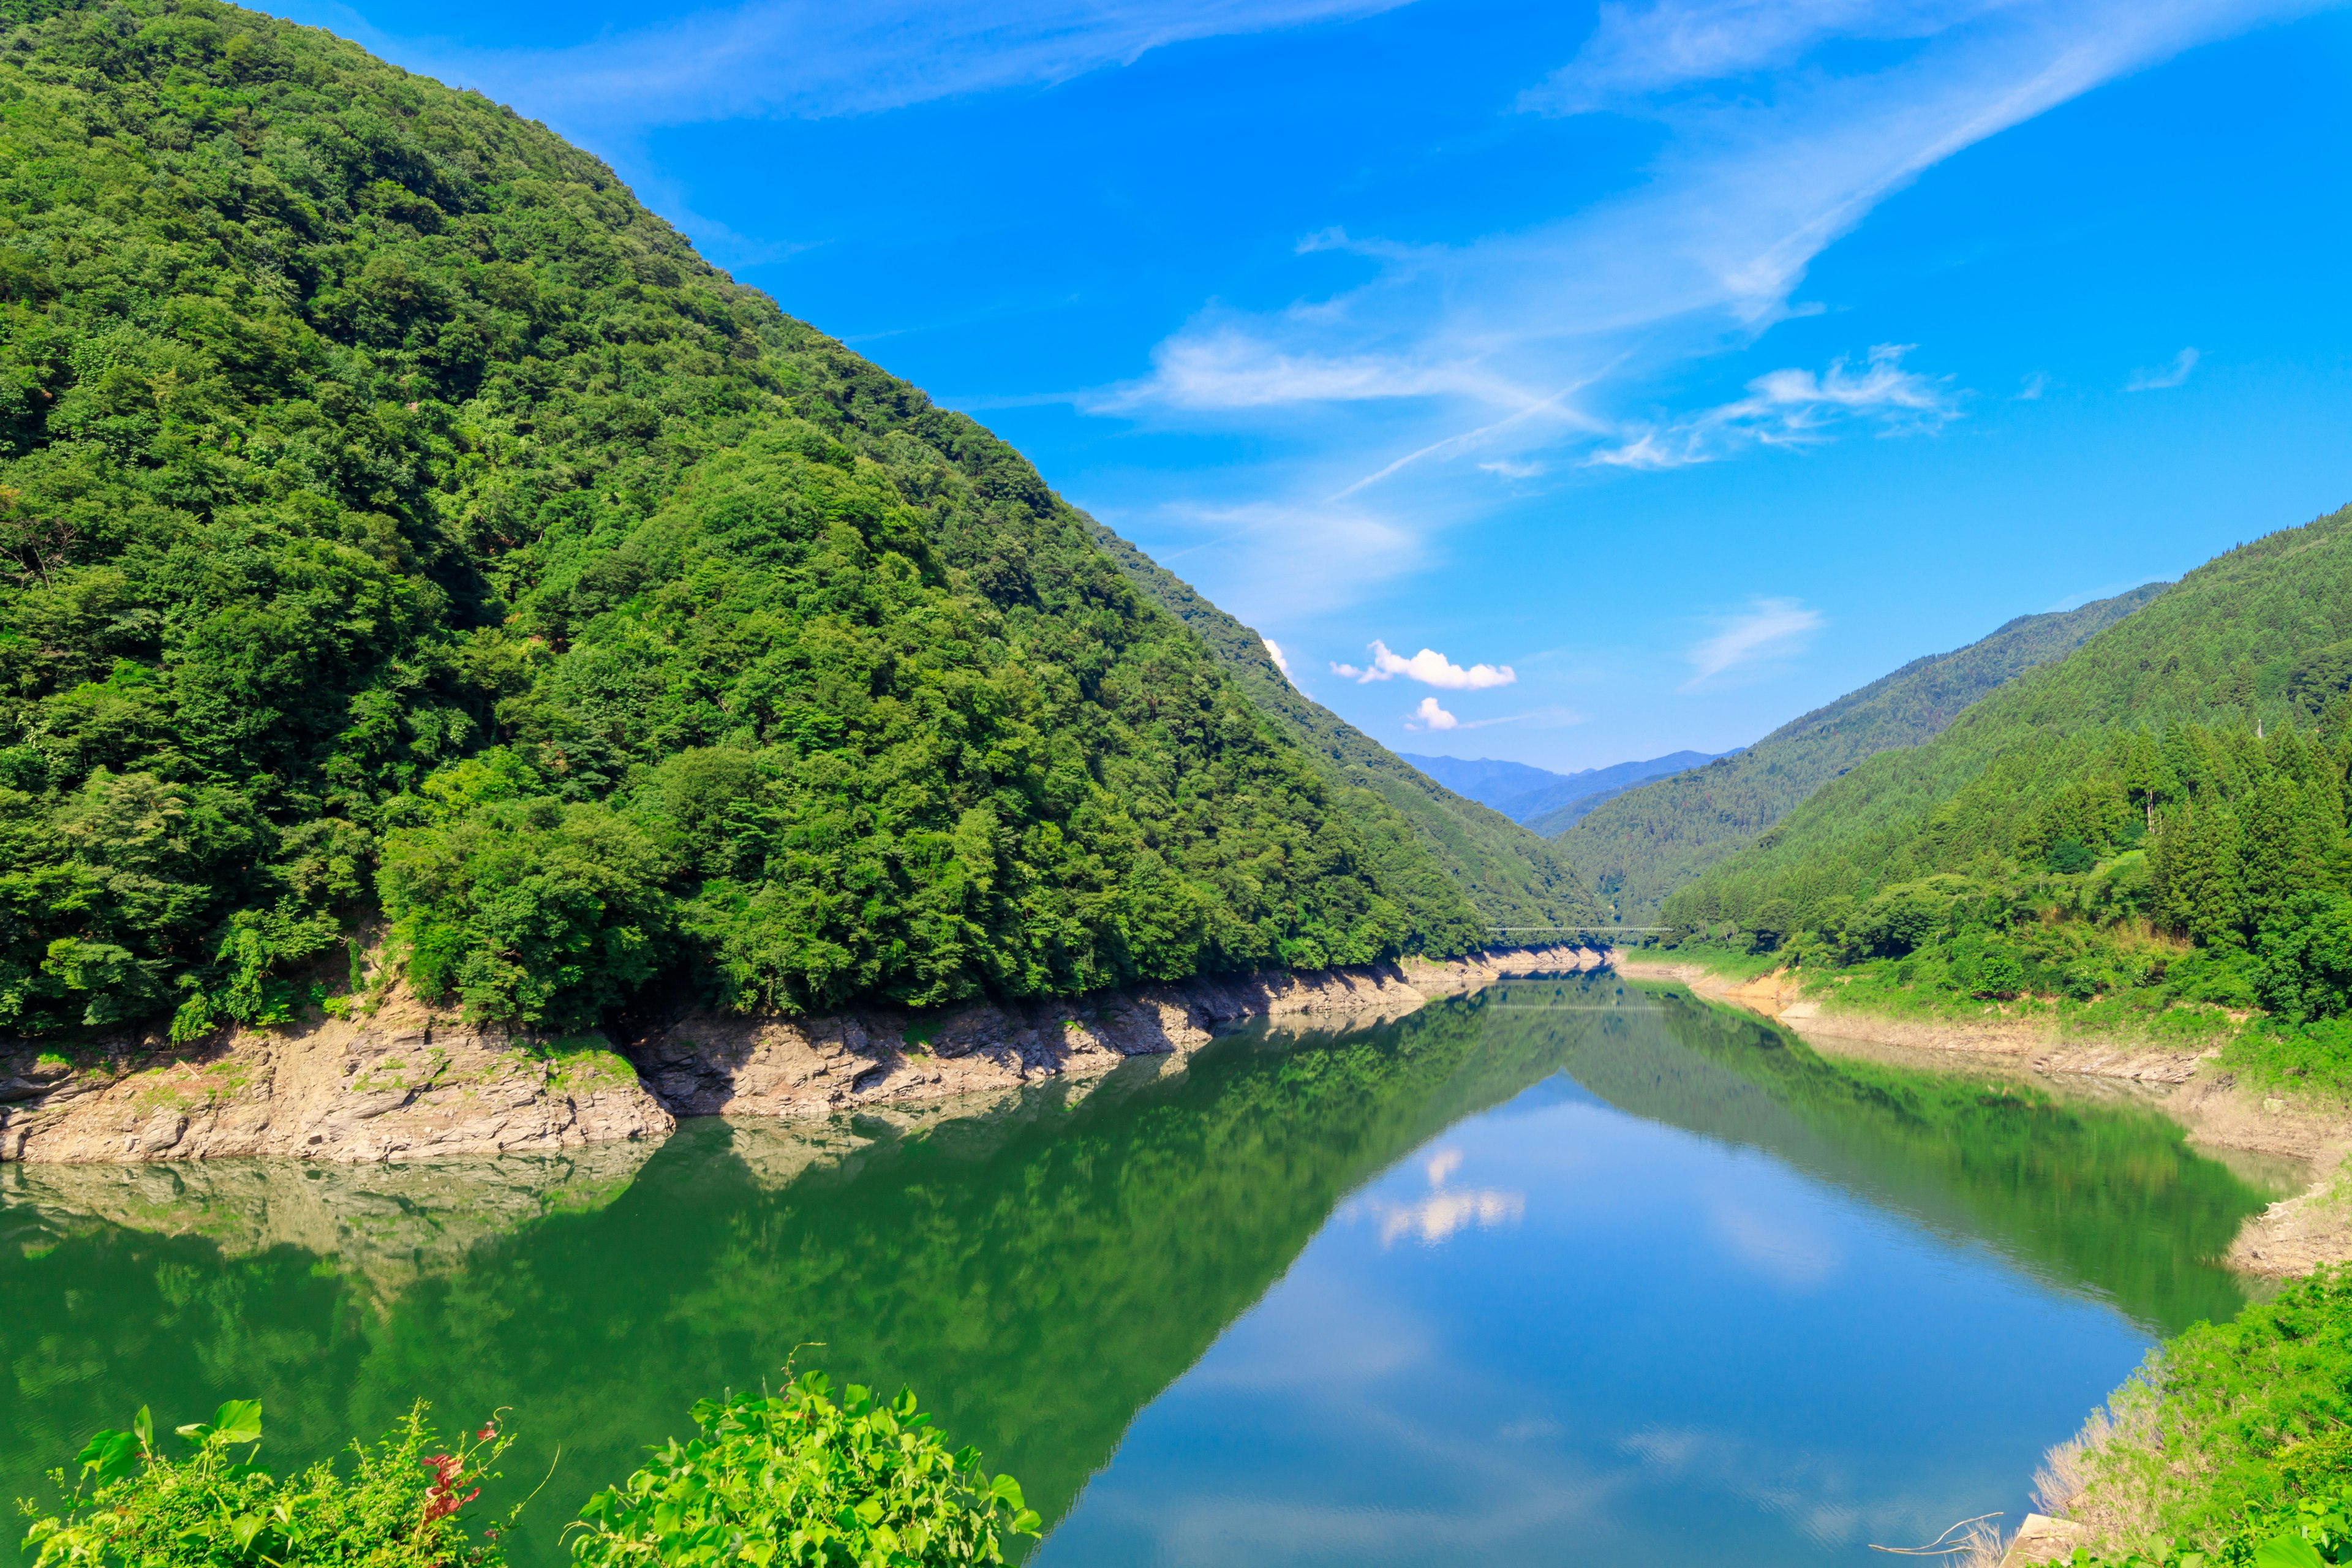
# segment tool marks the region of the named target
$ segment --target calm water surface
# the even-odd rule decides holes
[[[980,1442],[1053,1523],[1035,1565],[1865,1563],[1973,1513],[2021,1510],[2034,1463],[2167,1332],[2240,1306],[2239,1285],[2210,1261],[2275,1189],[2199,1155],[2146,1106],[2059,1100],[2028,1084],[1822,1058],[1763,1025],[1606,977],[1512,984],[1376,1030],[1328,1037],[1236,1037],[1184,1063],[1140,1059],[1096,1084],[1033,1089],[988,1112],[798,1129],[692,1122],[660,1148],[362,1171],[255,1163],[174,1168],[0,1168],[0,1352],[16,1396],[0,1433],[0,1498],[41,1491],[40,1472],[145,1402],[173,1425],[235,1395],[263,1399],[272,1456],[289,1465],[384,1427],[420,1395],[452,1423],[511,1406],[516,1496],[555,1466],[517,1553],[526,1568],[552,1568],[560,1521],[709,1393],[773,1378],[789,1355],[864,1382],[916,1387],[955,1438]]]

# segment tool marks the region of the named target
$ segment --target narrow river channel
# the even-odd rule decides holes
[[[515,1497],[554,1470],[513,1543],[521,1568],[562,1563],[557,1529],[591,1489],[624,1474],[706,1394],[774,1378],[790,1356],[860,1382],[915,1386],[948,1432],[1020,1477],[1051,1528],[1029,1561],[1045,1565],[1863,1563],[1987,1510],[2021,1511],[2033,1467],[2165,1332],[2238,1309],[2242,1286],[2210,1261],[2278,1187],[2198,1153],[2152,1109],[1987,1077],[1825,1059],[1764,1025],[1605,974],[1508,984],[1354,1035],[1234,1037],[1187,1060],[1139,1059],[1092,1085],[1047,1085],[991,1110],[807,1128],[690,1122],[665,1144],[439,1166],[0,1167],[0,1343],[14,1398],[0,1434],[0,1501],[46,1492],[40,1474],[144,1402],[173,1425],[237,1395],[263,1400],[271,1459],[290,1466],[383,1428],[421,1396],[450,1425],[507,1406],[522,1437],[505,1467]]]

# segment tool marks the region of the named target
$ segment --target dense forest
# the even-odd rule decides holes
[[[1601,802],[1580,819],[1568,814],[1531,821],[1629,924],[1649,923],[1669,894],[1764,834],[1820,787],[1874,753],[1927,742],[1982,696],[2027,669],[2063,655],[2102,629],[2156,598],[2166,584],[2153,584],[2068,611],[2016,617],[1978,642],[1947,654],[1923,658],[1777,730],[1746,750]]]
[[[724,1005],[803,1010],[875,994],[921,1006],[986,993],[1036,995],[1217,969],[1348,963],[1480,946],[1504,887],[1537,924],[1589,909],[1569,874],[1475,816],[1401,816],[1403,789],[1352,784],[1293,742],[1195,634],[1153,602],[1016,452],[712,269],[595,160],[484,99],[407,75],[328,35],[202,0],[124,0],[101,8],[12,0],[0,73],[0,1029],[32,1035],[171,1019],[175,1037],[285,1016],[375,922],[419,989],[485,1017],[557,1024],[614,1007],[656,982]]]
[[[1664,914],[1686,935],[1730,936],[1829,963],[1887,962],[1901,985],[1969,996],[2068,995],[2263,1009],[2289,1023],[2334,1019],[2352,1005],[2352,842],[2347,837],[2346,785],[2352,740],[2352,509],[2231,550],[2069,655],[1988,696],[1927,745],[1877,755],[1822,789],[1757,844],[1667,900]]]

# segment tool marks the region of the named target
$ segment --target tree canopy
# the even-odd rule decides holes
[[[205,0],[118,0],[100,8],[12,0],[0,48],[0,1030],[37,1034],[172,1017],[179,1036],[284,1014],[294,976],[381,917],[416,984],[483,1016],[551,1024],[596,1015],[660,981],[732,1006],[806,1009],[877,995],[910,1004],[1065,992],[1217,969],[1353,963],[1480,946],[1491,920],[1392,805],[1319,772],[1185,626],[1153,604],[1017,452],[714,270],[594,159],[483,98],[408,75],[331,36]]]

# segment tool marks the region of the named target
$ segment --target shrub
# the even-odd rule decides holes
[[[683,1445],[673,1439],[627,1480],[592,1498],[583,1510],[572,1553],[579,1568],[718,1568],[721,1565],[936,1565],[1001,1562],[1004,1534],[1035,1534],[1039,1521],[1011,1476],[986,1477],[975,1448],[950,1451],[908,1391],[886,1403],[853,1384],[835,1405],[824,1374],[811,1371],[776,1394],[747,1394],[698,1404],[692,1413],[702,1436]]]
[[[373,1447],[353,1443],[351,1475],[323,1462],[280,1481],[256,1463],[262,1428],[258,1402],[234,1401],[221,1406],[210,1422],[179,1426],[194,1451],[173,1461],[158,1446],[148,1409],[141,1409],[131,1431],[99,1432],[79,1457],[79,1473],[63,1514],[44,1516],[29,1501],[21,1506],[35,1521],[24,1541],[35,1568],[296,1568],[363,1563],[374,1568],[495,1568],[505,1562],[495,1527],[475,1542],[465,1527],[465,1510],[509,1440],[489,1425],[445,1450],[425,1419],[422,1403]],[[66,1471],[51,1475],[63,1491]]]
[[[2266,1568],[2337,1562],[2347,1544],[2342,1520],[2352,1482],[2352,1271],[2321,1270],[2224,1323],[2197,1325],[2156,1351],[2135,1378],[2119,1390],[2060,1468],[2072,1482],[2067,1509],[2117,1547],[2150,1551],[2154,1542],[2180,1538],[2201,1545],[2148,1558],[2083,1559],[2117,1568],[2135,1563],[2198,1568],[2188,1550],[2205,1551],[2208,1568],[2258,1563]],[[2315,1555],[2272,1556],[2269,1543],[2288,1531],[2302,1533]]]

